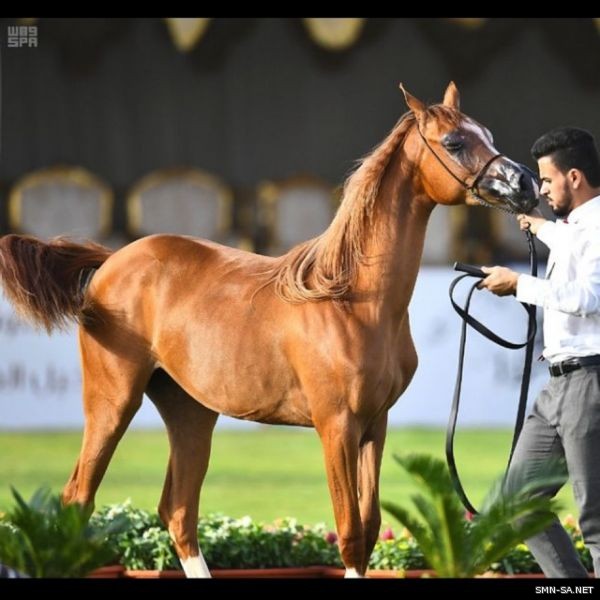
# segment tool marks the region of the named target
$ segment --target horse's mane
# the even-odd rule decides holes
[[[299,303],[309,300],[345,300],[355,279],[358,266],[363,259],[363,243],[365,239],[365,230],[372,215],[375,202],[383,176],[393,154],[402,143],[415,118],[410,112],[403,115],[389,134],[372,152],[361,160],[357,168],[345,181],[342,201],[333,221],[324,233],[293,248],[279,259],[270,272],[268,283],[273,283],[277,295],[286,301]]]

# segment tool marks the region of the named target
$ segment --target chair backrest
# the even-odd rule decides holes
[[[266,249],[267,253],[275,255],[283,253],[295,245],[320,234],[328,227],[339,205],[340,195],[338,191],[319,179],[307,176],[298,176],[278,182],[264,182],[258,187],[259,221],[267,232]]]
[[[136,237],[157,233],[173,233],[220,240],[230,231],[232,219],[232,190],[218,178],[195,168],[169,168],[150,173],[134,184],[128,195],[126,208],[129,232]]]
[[[13,185],[9,195],[9,224],[12,230],[46,239],[59,235],[66,235],[79,238],[101,239],[108,235],[112,225],[113,193],[110,187],[98,177],[81,167],[69,166],[56,166],[35,171],[24,176]]]

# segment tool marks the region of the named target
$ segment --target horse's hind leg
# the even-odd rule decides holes
[[[93,506],[95,495],[114,451],[125,430],[141,404],[144,389],[150,376],[152,368],[149,358],[141,358],[138,362],[123,359],[106,349],[83,330],[80,335],[80,346],[82,362],[83,392],[83,403],[85,422],[81,451],[74,470],[63,491],[63,502],[68,503],[76,502],[81,504]]]
[[[219,414],[198,403],[181,388],[172,378],[160,369],[154,373],[148,385],[146,392],[157,407],[166,425],[170,443],[170,454],[164,486],[159,508],[159,513],[173,540],[182,565],[187,577],[211,577],[198,544],[197,531],[199,493],[208,467],[213,429]]]

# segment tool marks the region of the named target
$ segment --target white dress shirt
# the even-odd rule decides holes
[[[546,279],[542,279],[523,274],[518,277],[516,296],[519,301],[544,307],[544,357],[553,363],[574,357],[600,354],[600,196],[596,196],[573,210],[568,217],[568,224],[561,221],[544,223],[538,231],[537,237],[550,248]]]

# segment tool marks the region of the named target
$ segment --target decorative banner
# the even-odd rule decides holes
[[[164,18],[172,39],[177,49],[181,52],[188,52],[193,49],[206,30],[209,24],[210,18]]]
[[[478,29],[484,25],[488,19],[486,18],[447,18],[447,20],[451,22],[459,25],[464,27],[468,29]]]
[[[336,51],[341,51],[353,45],[358,39],[366,21],[366,18],[303,18],[303,21],[312,39],[321,46],[329,50]]]

